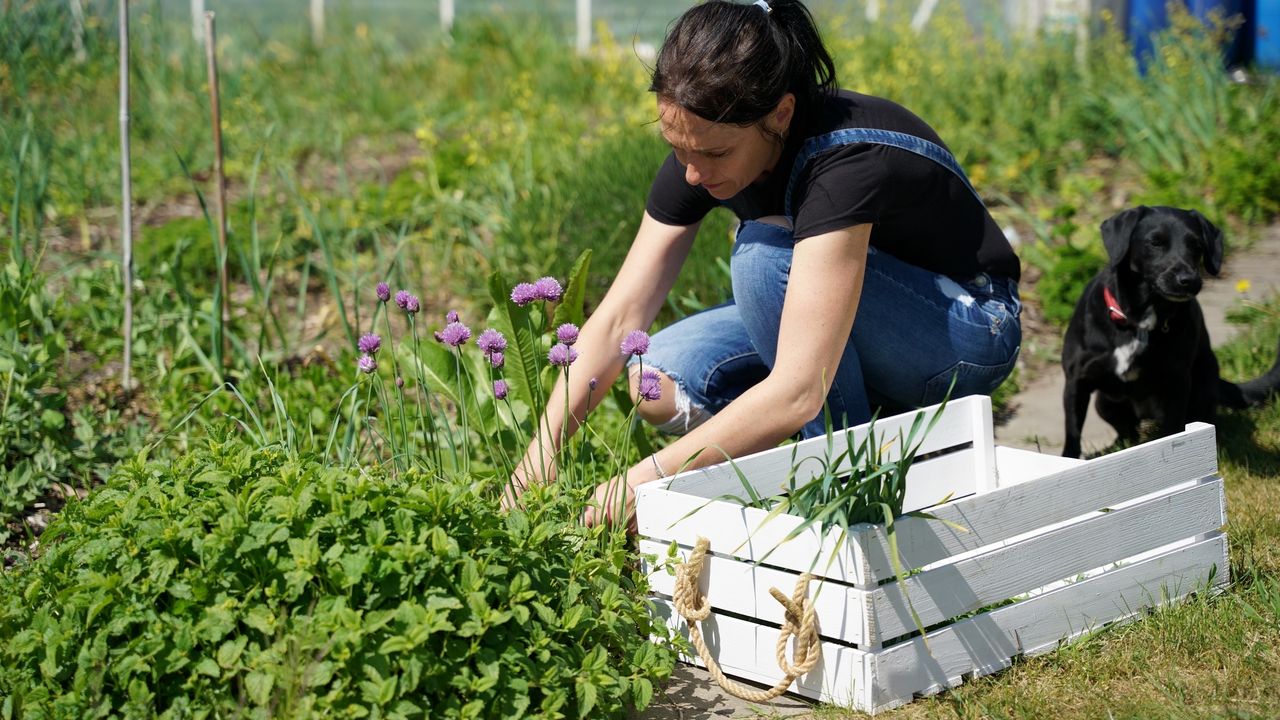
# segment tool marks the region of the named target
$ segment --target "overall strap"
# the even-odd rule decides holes
[[[788,219],[794,219],[792,208],[792,195],[796,182],[812,156],[834,147],[858,143],[868,143],[885,145],[909,151],[927,158],[939,164],[957,176],[982,205],[982,200],[951,153],[937,144],[910,134],[874,128],[846,128],[810,138],[805,142],[796,158],[786,191],[784,209]]]

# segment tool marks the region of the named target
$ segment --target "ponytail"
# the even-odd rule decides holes
[[[711,0],[687,10],[671,27],[656,61],[650,88],[660,98],[710,121],[748,126],[767,116],[788,91],[796,96],[797,115],[803,116],[837,87],[834,63],[825,48],[809,10],[798,0],[769,0],[767,11],[763,0],[754,4]]]

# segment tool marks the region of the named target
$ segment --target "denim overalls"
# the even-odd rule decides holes
[[[894,412],[940,402],[955,377],[952,397],[991,393],[1012,372],[1021,342],[1020,309],[1015,280],[979,274],[970,278],[952,278],[914,266],[870,247],[855,322],[826,400],[833,427],[839,428],[868,422],[873,405]],[[643,363],[664,372],[675,381],[677,416],[659,427],[666,432],[683,433],[700,424],[767,375],[775,362],[781,315],[795,241],[789,228],[750,220],[740,223],[731,257],[733,300],[685,318],[655,334]],[[950,170],[978,197],[953,155],[940,146],[918,137],[879,129],[848,128],[805,141],[794,163],[784,204],[788,219],[792,219],[791,193],[806,164],[816,154],[843,144],[874,143],[892,146],[924,156]],[[802,428],[804,438],[825,433],[823,413]]]

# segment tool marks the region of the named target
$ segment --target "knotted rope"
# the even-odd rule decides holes
[[[699,592],[698,582],[705,558],[709,550],[709,540],[699,537],[694,549],[686,561],[678,567],[672,601],[675,609],[688,623],[690,638],[707,670],[725,691],[744,700],[760,703],[767,702],[785,693],[794,681],[814,668],[819,660],[821,651],[815,613],[808,598],[808,583],[814,577],[806,572],[798,578],[792,597],[788,598],[776,588],[770,588],[770,593],[784,608],[784,618],[776,647],[776,659],[785,676],[769,690],[760,690],[734,681],[725,676],[704,642],[698,623],[710,616],[710,602]],[[786,659],[786,648],[788,639],[795,635],[794,665]]]

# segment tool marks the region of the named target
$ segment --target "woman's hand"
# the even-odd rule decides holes
[[[518,504],[520,498],[528,488],[527,482],[515,475],[514,474],[504,486],[500,498],[500,506],[503,512],[508,512]]]
[[[629,533],[637,533],[635,506],[635,495],[633,485],[622,477],[615,477],[598,485],[583,514],[582,521],[589,526],[606,523],[617,525],[624,522]]]

